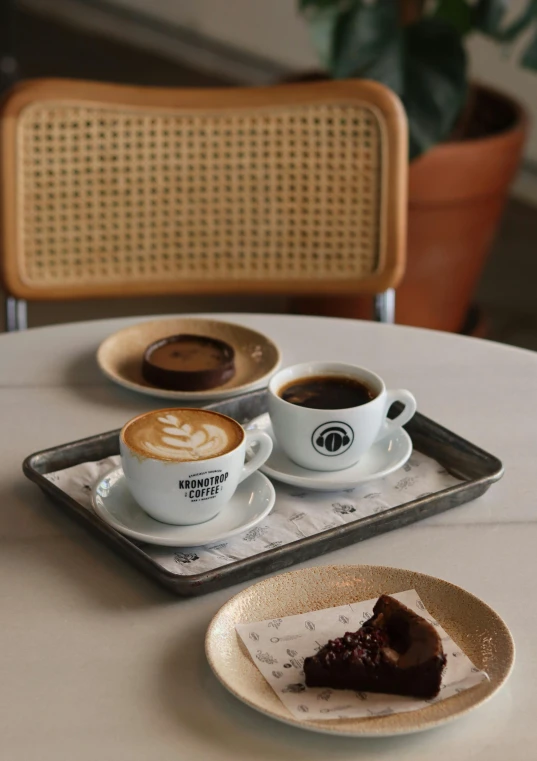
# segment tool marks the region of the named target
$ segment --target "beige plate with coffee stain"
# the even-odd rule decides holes
[[[515,655],[514,643],[506,624],[489,606],[465,590],[440,579],[420,573],[382,566],[350,565],[313,567],[279,575],[249,587],[234,597],[220,609],[209,626],[205,644],[207,659],[216,676],[231,693],[253,708],[282,722],[313,731],[336,735],[368,737],[388,736],[413,733],[437,726],[461,716],[489,699],[505,682],[513,667]],[[296,719],[289,713],[255,666],[235,630],[236,624],[289,616],[374,598],[384,593],[390,594],[414,588],[431,614],[460,646],[477,667],[487,672],[489,680],[448,699],[432,704],[421,710],[381,717],[304,721]]]
[[[102,371],[108,378],[122,386],[146,395],[181,401],[212,400],[231,397],[267,385],[269,378],[279,367],[281,360],[280,350],[269,338],[260,333],[241,325],[199,318],[170,318],[140,323],[116,332],[103,341],[97,352],[97,361]],[[235,349],[235,375],[227,383],[206,391],[176,391],[162,389],[151,385],[143,379],[141,370],[144,351],[150,343],[165,337],[184,333],[207,336],[225,341]]]

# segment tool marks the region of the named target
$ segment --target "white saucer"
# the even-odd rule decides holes
[[[356,465],[343,470],[329,472],[308,470],[294,463],[283,451],[276,441],[268,413],[254,419],[246,426],[247,430],[257,429],[267,432],[273,440],[274,446],[271,456],[261,468],[262,472],[274,479],[295,486],[316,491],[335,491],[349,489],[372,480],[384,477],[403,466],[412,454],[412,440],[406,431],[400,427],[394,435],[375,443]]]
[[[255,472],[239,485],[233,497],[216,517],[204,523],[187,526],[178,526],[166,524],[155,520],[145,513],[130,494],[121,467],[108,474],[98,482],[93,491],[92,500],[95,511],[104,521],[121,533],[141,542],[158,545],[177,547],[197,547],[220,541],[249,529],[254,526],[270,513],[275,503],[275,491],[273,486],[263,474]]]

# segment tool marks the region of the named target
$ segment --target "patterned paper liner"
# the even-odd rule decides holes
[[[408,462],[399,470],[386,477],[349,490],[335,493],[310,492],[276,482],[276,504],[269,516],[252,529],[221,542],[185,550],[143,544],[144,551],[164,569],[181,576],[193,575],[222,567],[235,561],[254,556],[269,549],[282,546],[322,532],[339,525],[347,524],[458,484],[460,480],[450,475],[437,461],[415,450]],[[45,476],[85,508],[92,510],[91,491],[100,479],[121,463],[118,455],[96,462],[83,463]]]
[[[429,704],[438,702],[466,690],[487,679],[487,674],[477,668],[426,609],[415,589],[391,595],[434,625],[441,639],[447,662],[439,695],[431,701],[401,696],[305,687],[303,667],[304,659],[313,654],[329,640],[357,630],[371,615],[375,599],[283,618],[237,625],[236,629],[257,667],[282,702],[295,718],[302,720],[354,718],[382,716],[422,709]]]

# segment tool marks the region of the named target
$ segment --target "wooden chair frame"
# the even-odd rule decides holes
[[[407,130],[405,112],[396,96],[378,83],[354,80],[285,85],[270,87],[222,89],[215,90],[144,88],[65,80],[36,80],[20,83],[7,95],[0,113],[0,131],[1,181],[0,186],[2,279],[8,295],[7,304],[8,327],[12,330],[26,325],[26,299],[46,300],[167,294],[270,293],[297,295],[376,293],[376,317],[385,321],[393,321],[395,299],[393,290],[403,275],[406,241],[407,172]],[[361,109],[372,115],[378,128],[379,171],[378,254],[375,269],[360,276],[312,277],[308,274],[294,278],[264,277],[228,278],[225,273],[211,272],[209,276],[185,278],[164,276],[145,280],[141,278],[110,281],[48,282],[44,285],[35,282],[25,274],[25,248],[22,230],[25,218],[35,213],[35,193],[24,185],[24,172],[28,162],[25,144],[24,122],[35,108],[93,108],[155,116],[198,115],[267,114],[282,109],[330,106]]]

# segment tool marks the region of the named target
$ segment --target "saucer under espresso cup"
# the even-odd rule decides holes
[[[128,488],[134,498],[147,514],[158,521],[175,525],[194,525],[213,519],[232,498],[239,484],[258,469],[268,458],[272,450],[272,440],[266,433],[259,431],[246,432],[241,425],[231,418],[213,411],[188,408],[172,408],[144,413],[129,421],[123,428],[120,435],[120,449],[122,466]],[[245,464],[246,450],[251,451],[255,451]]]
[[[253,528],[271,512],[275,502],[275,492],[274,487],[267,477],[257,471],[240,483],[230,501],[225,505],[217,516],[207,522],[191,525],[175,525],[163,523],[153,519],[136,502],[128,489],[122,469],[118,468],[108,474],[97,483],[93,491],[93,507],[98,516],[119,532],[137,541],[157,545],[173,547],[198,547],[222,541]]]
[[[282,449],[274,435],[269,415],[265,413],[249,422],[246,429],[266,431],[273,439],[274,445],[271,455],[259,469],[270,478],[292,486],[310,491],[329,492],[348,490],[377,479],[383,478],[402,467],[411,456],[413,449],[412,440],[404,428],[400,428],[393,433],[374,443],[355,465],[345,469],[336,471],[316,471],[303,468],[292,461]]]
[[[315,471],[339,471],[355,465],[375,443],[394,435],[416,412],[416,399],[405,389],[387,390],[382,379],[371,371],[354,365],[336,362],[310,362],[286,368],[273,375],[268,388],[268,407],[274,433],[280,447],[292,461],[303,468]],[[387,418],[388,411],[394,402],[400,402],[405,406],[401,413],[391,420]]]

